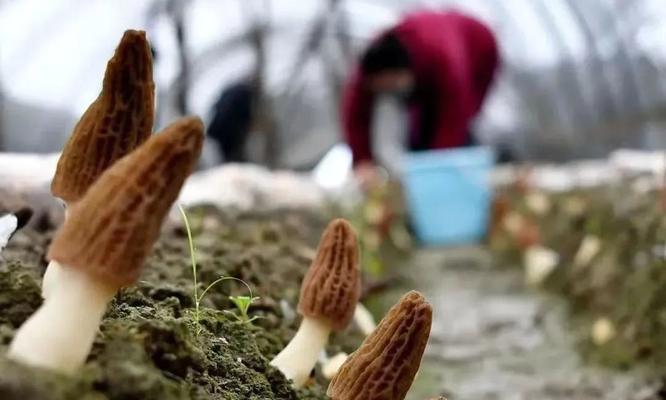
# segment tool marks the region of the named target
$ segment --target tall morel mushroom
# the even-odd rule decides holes
[[[203,143],[203,125],[198,118],[183,118],[151,138],[137,149],[114,164],[95,181],[83,197],[70,208],[67,220],[55,236],[48,253],[48,258],[62,267],[54,277],[51,292],[42,305],[18,330],[9,350],[9,357],[28,364],[71,373],[83,364],[90,350],[98,327],[107,305],[119,288],[133,284],[137,280],[144,261],[158,236],[163,221],[187,177],[195,167]]]
[[[302,285],[298,310],[303,317],[299,330],[291,341],[270,363],[278,369],[289,379],[293,380],[294,386],[301,387],[307,380],[316,363],[319,355],[326,345],[331,331],[344,329],[352,319],[356,305],[359,299],[361,287],[359,264],[359,252],[356,234],[350,224],[344,220],[338,218],[329,224],[321,238],[316,256],[304,278]]]
[[[77,124],[60,157],[51,187],[52,195],[63,199],[69,207],[80,200],[95,180],[111,165],[146,141],[152,132],[154,117],[154,90],[152,58],[149,45],[144,31],[127,30],[124,34],[113,56],[108,62],[101,92],[95,101],[90,105]],[[48,295],[53,275],[60,271],[57,266],[49,265],[43,279],[43,298]]]
[[[62,152],[51,187],[52,194],[70,204],[80,200],[91,185],[108,167],[146,141],[151,134],[154,120],[154,90],[152,58],[149,44],[143,31],[128,30],[124,34],[113,56],[107,64],[102,89],[96,100],[92,102],[75,127]]]
[[[432,318],[432,309],[420,293],[413,291],[403,296],[399,303],[394,305],[375,330],[346,361],[330,384],[327,394],[333,400],[404,400],[417,372],[429,337]]]

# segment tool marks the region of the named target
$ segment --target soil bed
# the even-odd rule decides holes
[[[318,372],[306,389],[295,392],[281,374],[267,364],[294,334],[299,320],[295,312],[301,280],[313,256],[317,240],[328,219],[315,213],[288,211],[244,214],[207,207],[188,210],[195,240],[200,291],[217,278],[227,276],[244,280],[261,299],[250,308],[250,315],[261,317],[251,324],[239,323],[231,313],[235,310],[228,295],[247,295],[247,289],[238,283],[224,282],[211,289],[202,302],[199,335],[194,321],[193,281],[187,237],[180,222],[167,225],[137,286],[122,290],[110,305],[88,361],[77,377],[68,377],[15,364],[4,356],[15,331],[41,303],[40,286],[46,263],[44,255],[54,230],[48,224],[27,228],[14,237],[0,259],[0,398],[5,400],[54,399],[234,399],[325,399],[326,382]],[[335,335],[327,351],[330,356],[341,351],[351,352],[361,343],[362,335],[352,326],[345,333]]]
[[[498,198],[491,248],[505,265],[525,265],[525,253],[534,246],[545,248],[557,255],[557,264],[536,283],[565,297],[568,301],[579,338],[580,348],[589,359],[611,367],[626,369],[642,364],[648,364],[661,374],[666,356],[664,341],[666,330],[664,312],[666,303],[663,291],[666,278],[666,204],[662,204],[664,194],[654,190],[638,190],[640,181],[627,179],[614,185],[556,193],[547,193],[534,189],[508,188]]]

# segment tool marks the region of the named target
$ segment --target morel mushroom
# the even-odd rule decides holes
[[[346,361],[330,384],[327,393],[332,400],[403,400],[407,393],[419,368],[422,356],[429,337],[432,318],[432,309],[420,293],[412,291],[402,297],[398,304],[394,305],[376,329]]]
[[[143,31],[128,30],[124,34],[112,58],[108,62],[100,95],[89,107],[75,127],[72,134],[61,155],[51,187],[52,194],[62,199],[69,206],[80,200],[91,185],[104,171],[119,159],[132,151],[148,139],[152,131],[154,116],[154,89],[152,59],[150,48]],[[59,266],[49,265],[44,275],[42,294],[45,298],[48,294],[53,276],[60,271]]]
[[[361,291],[358,244],[356,235],[349,223],[340,218],[330,223],[323,234],[314,260],[305,276],[302,284],[298,311],[303,317],[299,330],[289,344],[271,361],[271,365],[277,367],[287,378],[293,380],[294,387],[301,387],[307,381],[320,353],[326,345],[331,331],[344,329],[352,319]]]
[[[151,138],[136,150],[113,165],[96,180],[81,200],[75,203],[70,209],[68,218],[55,237],[48,253],[48,258],[62,267],[56,276],[50,294],[39,309],[19,328],[9,350],[9,357],[28,364],[69,373],[74,371],[84,363],[107,305],[119,288],[133,284],[137,280],[144,261],[158,236],[163,221],[187,177],[194,168],[201,150],[203,139],[203,126],[199,118],[183,118]]]

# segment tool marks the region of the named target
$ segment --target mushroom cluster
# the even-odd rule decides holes
[[[53,195],[65,201],[67,206],[65,222],[54,238],[47,256],[50,261],[42,283],[43,304],[18,330],[10,346],[9,356],[18,361],[71,374],[85,362],[107,305],[119,288],[133,284],[137,280],[145,259],[157,238],[164,219],[176,198],[185,180],[197,163],[203,143],[203,123],[196,117],[183,118],[151,137],[154,118],[154,84],[152,74],[152,56],[144,31],[127,30],[106,68],[101,92],[80,119],[62,153],[51,187]]]
[[[203,125],[198,118],[183,118],[151,138],[137,149],[111,166],[91,186],[80,200],[70,207],[67,220],[57,233],[48,252],[48,258],[60,265],[60,271],[52,277],[50,292],[40,308],[19,328],[10,346],[9,355],[14,359],[31,365],[48,368],[71,374],[84,363],[108,303],[120,288],[135,283],[147,256],[158,236],[163,221],[187,177],[195,167],[203,142]]]
[[[303,319],[295,336],[289,343],[270,363],[276,367],[298,388],[303,386],[310,376],[320,354],[327,344],[330,332],[346,328],[355,313],[360,295],[359,247],[357,237],[351,225],[343,219],[337,219],[330,223],[322,235],[316,256],[303,280],[298,309]],[[336,362],[341,364],[330,385],[328,394],[334,400],[403,400],[417,372],[429,337],[432,319],[432,309],[420,293],[413,291],[403,296],[366,339],[359,349],[346,359],[336,356]]]
[[[128,30],[124,34],[113,56],[108,62],[101,91],[96,100],[92,102],[75,127],[61,154],[50,190],[54,196],[63,200],[68,208],[72,206],[81,199],[89,188],[107,168],[145,142],[151,135],[154,120],[155,88],[153,77],[152,57],[149,44],[144,31]],[[47,267],[42,284],[42,297],[48,297],[54,278],[62,269],[58,264],[52,262]],[[65,218],[70,214],[66,209]]]
[[[53,239],[47,257],[50,261],[42,285],[43,303],[17,331],[9,348],[9,357],[25,364],[71,374],[85,363],[108,304],[120,289],[136,283],[146,259],[159,235],[162,224],[187,178],[194,169],[201,153],[205,130],[200,119],[193,117],[181,118],[157,134],[151,135],[154,118],[154,89],[150,48],[143,31],[131,31],[125,33],[107,67],[101,92],[79,121],[63,151],[51,186],[52,194],[66,202],[66,220]],[[332,332],[344,330],[354,318],[368,336],[359,349],[349,356],[342,352],[331,359],[324,375],[334,376],[327,393],[334,400],[403,400],[418,370],[430,331],[432,310],[420,293],[412,292],[405,295],[376,327],[369,312],[360,305],[361,279],[358,238],[350,223],[336,218],[323,232],[315,257],[302,282],[298,310],[303,318],[296,335],[270,363],[298,388],[307,382]],[[14,230],[30,217],[19,213],[0,217],[0,250]]]

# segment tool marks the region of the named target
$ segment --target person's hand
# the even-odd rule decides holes
[[[378,185],[383,181],[385,177],[382,173],[381,169],[373,163],[369,161],[365,161],[358,164],[354,169],[354,173],[359,184],[364,191],[367,191]]]

